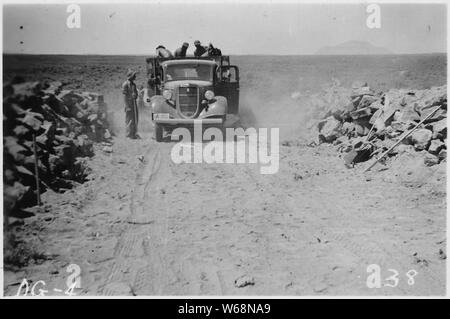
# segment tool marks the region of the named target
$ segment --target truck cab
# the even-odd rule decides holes
[[[229,56],[219,56],[217,57],[147,58],[147,63],[148,89],[149,95],[144,98],[147,105],[151,108],[152,120],[154,127],[155,138],[158,142],[162,140],[165,132],[169,132],[178,126],[192,126],[200,121],[203,126],[211,126],[224,127],[234,124],[239,118],[239,67],[230,64]]]

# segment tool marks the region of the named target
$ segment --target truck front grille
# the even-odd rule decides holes
[[[190,86],[188,87],[179,87],[178,92],[178,104],[180,112],[184,115],[188,117],[193,117],[196,113],[198,108],[199,102],[199,88],[194,86]]]

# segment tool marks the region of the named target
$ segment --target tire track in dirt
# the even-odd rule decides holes
[[[219,172],[218,172],[221,177],[226,176],[233,179],[235,188],[220,190],[217,191],[230,192],[229,196],[232,208],[228,213],[233,214],[232,217],[238,220],[239,216],[235,213],[249,209],[245,203],[248,196],[248,192],[243,192],[236,186],[239,185],[248,183],[245,172],[247,164],[221,164]],[[202,267],[208,275],[208,280],[215,283],[214,284],[216,294],[227,295],[231,294],[244,295],[249,291],[249,287],[237,288],[233,285],[234,281],[239,274],[246,274],[245,268],[238,271],[229,267],[224,268],[216,264],[209,264],[208,267]],[[224,250],[223,248],[218,245],[222,243],[218,233],[215,233],[214,242],[214,248],[216,256],[221,256]],[[232,248],[226,250],[227,258],[228,263],[236,262],[236,257],[232,254],[236,253],[234,243]],[[267,255],[267,250],[264,250],[265,252],[263,259],[264,263],[269,259]],[[267,249],[269,243],[265,242],[261,245]],[[244,225],[248,226],[246,223],[241,221]],[[209,293],[206,289],[203,293]],[[254,233],[251,229],[249,233]],[[260,189],[256,188],[257,192]]]
[[[260,168],[257,164],[233,164],[221,164],[220,169],[221,175],[233,180],[233,187],[226,189],[227,183],[223,184],[225,188],[216,191],[228,193],[228,197],[232,203],[229,212],[234,223],[239,223],[243,229],[237,234],[246,242],[236,241],[226,251],[227,263],[241,266],[226,269],[213,265],[213,272],[221,284],[223,294],[231,293],[240,295],[255,294],[255,286],[249,286],[238,288],[234,287],[234,281],[238,276],[246,274],[252,276],[255,267],[261,271],[270,272],[274,263],[274,251],[276,254],[276,248],[271,242],[272,238],[266,234],[273,234],[273,225],[278,213],[273,209],[276,205],[277,199],[262,182],[260,177],[256,177],[252,170]],[[224,251],[223,247],[219,246],[221,238],[216,236],[214,240],[216,255],[220,255]],[[274,290],[267,289],[263,294],[271,294],[275,291],[279,291],[278,287]],[[260,273],[256,272],[255,280],[261,283],[263,279],[257,278]]]
[[[142,192],[142,198],[132,218],[135,220],[144,220],[146,224],[149,223],[146,227],[146,231],[148,235],[143,243],[145,264],[139,268],[133,282],[133,290],[136,294],[143,295],[160,295],[165,294],[165,290],[169,282],[169,278],[173,278],[174,270],[168,262],[166,258],[166,247],[168,243],[168,222],[169,206],[166,200],[165,191],[166,181],[171,179],[172,175],[169,165],[168,145],[162,144],[158,144],[158,154],[155,160],[157,163],[143,178],[145,182],[145,186]]]
[[[274,260],[276,249],[269,234],[273,236],[275,226],[281,232],[283,224],[278,222],[279,212],[277,208],[277,203],[278,199],[269,191],[271,188],[267,187],[265,178],[271,178],[267,176],[263,176],[258,173],[255,173],[254,170],[259,168],[258,166],[252,167],[246,164],[246,165],[239,166],[243,176],[246,176],[254,185],[260,198],[262,199],[259,207],[255,207],[254,209],[261,210],[259,214],[259,218],[263,218],[267,216],[267,222],[256,222],[251,224],[251,232],[255,232],[257,234],[257,238],[259,245],[262,249],[259,250],[260,255],[256,258],[255,263],[259,268],[268,270],[273,269]]]
[[[138,237],[145,238],[140,245],[134,242],[134,246],[142,246],[143,252],[139,266],[136,270],[132,284],[133,293],[139,295],[180,295],[180,293],[192,295],[210,294],[212,290],[219,294],[223,292],[218,278],[210,266],[205,264],[195,256],[185,252],[179,247],[182,243],[172,238],[169,231],[169,219],[173,205],[169,200],[169,195],[176,196],[178,189],[170,189],[174,179],[171,166],[170,153],[172,144],[159,144],[154,165],[149,165],[145,168],[141,178],[137,183],[137,188],[133,213],[130,220],[133,225],[142,225],[145,230]],[[185,203],[184,211],[186,211],[189,203]],[[174,249],[174,253],[169,253],[170,249]]]
[[[253,182],[264,200],[261,204],[262,214],[267,217],[267,221],[262,223],[256,223],[256,232],[262,235],[262,258],[258,260],[259,268],[265,272],[271,270],[271,276],[262,278],[265,287],[262,288],[264,294],[304,294],[303,291],[307,288],[298,273],[306,273],[309,268],[314,269],[314,254],[311,245],[314,245],[314,234],[309,231],[305,231],[297,232],[295,237],[291,237],[286,220],[286,214],[290,214],[293,210],[286,204],[286,195],[281,188],[284,183],[275,178],[275,175],[263,175],[255,171],[259,169],[259,166],[252,167],[248,165],[243,166],[242,173]],[[297,255],[301,255],[301,263],[285,265],[281,260],[293,257],[288,254]],[[294,283],[299,280],[301,283],[295,288]],[[299,261],[295,255],[290,261]],[[288,269],[292,271],[285,271]]]
[[[113,295],[136,294],[134,285],[142,272],[142,265],[147,263],[144,257],[146,252],[144,248],[151,234],[148,228],[154,221],[154,215],[144,211],[143,205],[145,201],[148,188],[158,171],[161,160],[159,146],[152,143],[144,156],[144,161],[140,164],[136,173],[135,186],[132,192],[129,205],[130,213],[126,221],[128,225],[124,229],[116,245],[114,252],[114,263],[107,277],[107,281],[102,290],[103,295]]]
[[[169,230],[169,215],[172,203],[168,202],[166,191],[176,192],[180,190],[167,190],[168,184],[173,181],[173,177],[170,159],[170,149],[173,144],[153,144],[145,155],[146,161],[140,166],[136,175],[135,187],[132,192],[130,204],[130,214],[127,220],[128,225],[122,234],[115,248],[114,256],[115,262],[109,274],[107,283],[102,290],[104,295],[114,295],[123,294],[129,290],[132,295],[180,295],[180,292],[191,295],[214,294],[220,295],[225,293],[224,285],[218,268],[209,263],[205,263],[192,254],[181,251],[177,246],[181,244],[178,240],[172,243]],[[169,247],[173,248],[177,254],[168,254]],[[184,211],[188,211],[189,203],[185,203]],[[195,165],[193,169],[201,169]]]
[[[170,256],[166,256],[166,264],[171,265],[172,281],[167,288],[166,293],[178,295],[182,294],[199,296],[202,295],[222,295],[226,294],[226,289],[219,269],[214,263],[206,262],[188,250],[181,251],[175,247],[181,243],[176,240],[167,244],[172,248],[175,248],[175,253]],[[199,199],[195,198],[195,194],[189,193],[188,200],[183,202],[183,214],[189,214],[189,212],[196,212],[196,203]],[[200,173],[205,169],[203,165],[183,164],[176,168],[182,170],[186,173]],[[187,216],[191,220],[183,221],[183,223],[189,222],[190,226],[198,224],[195,220],[190,218],[196,218],[196,213],[191,216]],[[205,183],[208,184],[212,176],[208,176],[197,185]],[[181,222],[173,221],[178,225],[183,226]],[[190,192],[196,192],[196,189],[190,189]],[[177,188],[175,191],[179,192],[183,190]],[[170,162],[170,165],[177,165]],[[192,146],[186,145],[188,148]],[[187,240],[191,240],[189,237]]]

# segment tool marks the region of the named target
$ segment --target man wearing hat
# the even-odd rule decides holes
[[[175,57],[186,57],[186,53],[189,46],[190,45],[186,42],[184,42],[181,47],[176,50],[174,54],[175,54]]]
[[[222,55],[221,50],[213,46],[212,43],[209,43],[209,46],[207,48],[208,56],[220,56]]]
[[[158,57],[165,58],[172,58],[173,56],[171,52],[162,45],[158,45],[156,49],[156,54]]]
[[[138,116],[138,112],[136,102],[138,96],[138,92],[136,86],[134,82],[136,78],[136,71],[129,69],[127,72],[127,79],[122,85],[122,93],[124,94],[125,112],[126,136],[132,139],[138,138],[137,132]]]
[[[203,56],[206,52],[207,54],[207,47],[202,46],[199,40],[196,40],[194,43],[196,50],[194,51],[194,55],[197,57]]]

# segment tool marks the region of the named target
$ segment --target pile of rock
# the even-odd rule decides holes
[[[40,190],[52,189],[56,191],[61,191],[71,188],[75,182],[83,182],[89,172],[86,163],[86,157],[93,156],[93,141],[108,141],[112,135],[108,132],[107,110],[101,94],[86,92],[80,93],[62,89],[63,85],[59,82],[49,83],[14,81],[3,86],[3,121],[4,165],[3,169],[4,177],[4,211],[8,216],[23,217],[28,215],[22,209],[35,205],[37,201],[36,190],[36,162]]]
[[[446,86],[436,87],[424,90],[391,90],[387,92],[375,92],[365,83],[354,83],[347,97],[347,102],[339,105],[330,105],[323,114],[323,119],[317,123],[318,137],[318,143],[331,143],[339,145],[338,149],[347,155],[343,157],[348,165],[367,160],[375,155],[386,151],[398,141],[403,140],[389,155],[394,155],[404,152],[420,152],[427,166],[438,164],[446,158],[447,123],[447,103]],[[424,119],[426,119],[414,132],[404,139],[408,132]],[[431,117],[427,118],[436,107],[438,109]]]

